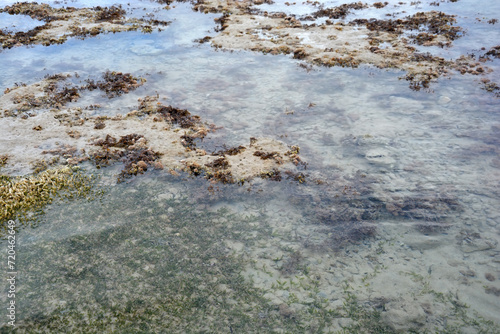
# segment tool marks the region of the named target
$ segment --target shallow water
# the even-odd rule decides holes
[[[222,52],[192,41],[214,33],[216,14],[194,13],[188,4],[176,4],[172,10],[160,12],[160,19],[173,21],[164,31],[150,34],[135,32],[108,34],[84,40],[73,39],[62,45],[13,48],[0,52],[0,91],[19,82],[33,83],[47,75],[61,72],[78,73],[82,81],[108,70],[127,72],[148,79],[143,87],[111,101],[97,92],[86,93],[74,106],[102,104],[95,114],[112,115],[137,109],[137,98],[158,94],[166,98],[166,103],[185,109],[222,128],[199,144],[210,152],[225,143],[231,146],[247,145],[251,137],[267,136],[301,148],[301,157],[308,162],[305,182],[257,180],[249,185],[221,185],[213,193],[205,180],[151,173],[118,185],[111,181],[120,169],[101,169],[101,185],[107,190],[101,200],[56,204],[48,208],[37,227],[18,232],[18,325],[27,332],[66,332],[79,328],[81,332],[275,333],[311,333],[345,331],[349,333],[428,331],[455,333],[499,332],[500,283],[500,164],[499,160],[500,124],[499,99],[482,89],[477,77],[456,74],[440,79],[426,91],[410,91],[401,71],[381,71],[368,66],[352,69],[314,67],[308,71],[290,57],[265,55],[249,52]],[[441,50],[450,57],[495,45],[499,39],[497,26],[474,22],[473,16],[483,17],[471,0],[445,4],[430,9],[454,8],[468,33],[453,48]],[[151,11],[162,6],[149,1],[132,1],[126,9],[138,16],[142,8]],[[110,5],[99,1],[72,1],[71,6]],[[500,14],[497,2],[488,1],[484,8]],[[499,61],[487,63],[499,74]],[[360,223],[375,230],[359,230]]]
[[[44,22],[27,17],[21,16],[16,16],[10,15],[6,13],[0,13],[0,30],[13,32],[30,30],[36,27],[44,24]]]

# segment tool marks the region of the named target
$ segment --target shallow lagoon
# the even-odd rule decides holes
[[[199,144],[210,152],[225,143],[235,146],[248,143],[250,137],[269,136],[300,147],[302,158],[308,162],[306,182],[258,180],[246,185],[221,185],[213,192],[205,180],[154,173],[143,175],[118,185],[112,181],[120,169],[112,168],[99,171],[105,193],[101,200],[72,202],[50,206],[36,228],[19,231],[18,326],[26,332],[113,332],[272,332],[309,333],[342,331],[352,333],[401,331],[465,333],[498,332],[500,297],[499,211],[500,183],[498,98],[482,89],[476,77],[456,74],[435,84],[427,91],[410,91],[401,71],[383,71],[366,66],[355,69],[304,67],[290,57],[218,51],[192,41],[214,33],[213,14],[193,13],[188,4],[176,4],[175,8],[159,15],[173,23],[160,33],[144,34],[137,32],[110,34],[48,47],[16,48],[0,52],[3,74],[0,78],[1,91],[17,82],[33,83],[47,74],[76,71],[83,79],[110,70],[128,72],[147,78],[146,85],[113,101],[92,92],[74,104],[101,103],[100,115],[127,113],[137,107],[137,98],[158,93],[171,105],[187,109],[222,128]],[[490,48],[498,39],[493,25],[486,35],[484,25],[471,25],[454,52],[461,52],[469,44],[471,53],[480,45]],[[375,233],[351,229],[353,220],[376,227]],[[159,8],[153,2],[132,2],[131,8],[152,8]],[[497,61],[487,64],[499,71]]]

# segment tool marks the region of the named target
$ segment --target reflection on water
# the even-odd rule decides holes
[[[40,26],[44,24],[44,22],[38,20],[32,19],[29,17],[17,15],[10,15],[6,13],[0,13],[0,30],[7,32],[12,32],[14,33],[20,31],[24,31],[34,29],[35,27]]]
[[[500,124],[497,98],[481,89],[475,78],[455,75],[440,81],[425,92],[410,91],[400,72],[382,71],[367,67],[357,69],[317,68],[308,71],[289,58],[242,52],[219,52],[191,41],[213,33],[215,15],[194,14],[186,4],[176,4],[176,8],[161,14],[162,18],[173,22],[164,31],[147,35],[135,32],[104,35],[85,40],[71,40],[60,46],[6,49],[0,55],[5,72],[0,78],[1,91],[17,82],[34,82],[48,73],[79,72],[82,81],[110,69],[148,78],[143,87],[111,101],[96,92],[82,97],[75,105],[102,104],[96,112],[109,115],[137,109],[137,98],[157,94],[167,97],[167,102],[225,128],[209,135],[200,145],[210,151],[222,142],[234,145],[247,144],[250,137],[268,136],[301,147],[301,155],[308,162],[305,182],[258,180],[249,185],[220,185],[216,191],[209,191],[207,181],[159,174],[140,176],[127,183],[107,187],[108,192],[101,201],[68,203],[51,206],[38,228],[19,231],[19,330],[27,332],[117,332],[310,333],[344,331],[349,333],[426,331],[498,332],[500,298],[499,210],[500,184]],[[482,28],[471,26],[469,36],[483,35]],[[133,2],[131,7],[140,5],[158,6],[150,2]],[[463,0],[463,12],[473,8]],[[102,179],[106,180],[113,171],[108,169]]]

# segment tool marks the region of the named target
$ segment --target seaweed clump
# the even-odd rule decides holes
[[[385,205],[387,211],[394,216],[399,216],[413,220],[426,221],[433,222],[442,220],[447,217],[448,212],[460,210],[460,205],[456,199],[445,196],[422,195],[422,196],[416,196],[394,197],[391,201],[387,201]]]
[[[492,82],[488,79],[483,79],[482,82],[484,84],[482,88],[487,91],[495,94],[495,96],[500,98],[500,86],[494,82]]]
[[[265,160],[269,159],[273,159],[279,164],[283,164],[283,159],[279,153],[277,152],[268,152],[268,153],[261,151],[255,151],[253,155],[256,156],[260,157],[260,159]]]
[[[77,101],[80,97],[79,90],[81,90],[77,87],[63,86],[62,88],[58,88],[57,81],[62,79],[56,79],[56,81],[52,81],[46,88],[45,91],[47,95],[47,98],[45,102],[45,106],[48,107],[50,106],[59,108],[68,103]]]
[[[13,34],[3,33],[0,36],[0,41],[2,44],[2,48],[7,49],[5,48],[11,49],[10,48],[22,45],[28,45],[35,44],[38,40],[38,34],[43,31],[50,28],[50,23],[46,23],[45,25],[39,26],[32,29],[26,32],[20,31]],[[67,36],[62,36],[58,37],[53,37],[45,40],[41,42],[44,46],[48,46],[52,44],[63,44],[67,40]]]
[[[226,169],[229,167],[229,163],[225,157],[221,157],[214,160],[209,163],[205,164],[206,166],[211,168]]]
[[[247,148],[246,147],[241,145],[237,147],[232,147],[228,148],[224,145],[222,150],[216,151],[212,153],[212,156],[221,156],[230,155],[230,156],[239,154],[245,150]]]
[[[105,92],[108,98],[113,98],[124,94],[130,91],[134,90],[143,84],[146,80],[142,78],[137,78],[128,73],[117,72],[107,70],[103,75],[103,80],[96,82],[92,80],[87,80],[87,85],[82,88],[90,90],[99,89]]]
[[[127,116],[135,116],[150,115],[154,117],[154,121],[159,122],[167,122],[172,127],[177,126],[185,130],[184,134],[180,137],[181,144],[188,150],[195,150],[197,140],[202,140],[207,135],[209,131],[201,121],[200,117],[192,114],[187,110],[174,107],[170,105],[166,106],[159,102],[157,97],[146,96],[145,98],[139,99],[140,103],[138,108],[139,109],[128,114]]]
[[[0,168],[4,166],[5,166],[5,165],[7,162],[9,158],[9,156],[7,155],[0,155]]]
[[[119,20],[124,18],[126,11],[122,9],[121,5],[117,6],[105,7],[104,8],[99,6],[94,7],[93,10],[96,11],[96,22],[111,21]]]
[[[188,110],[176,108],[171,106],[160,106],[156,112],[165,118],[165,119],[173,124],[178,124],[180,127],[185,129],[194,127],[199,120],[200,120],[199,116],[192,116]]]
[[[193,128],[197,126],[201,126],[200,116],[192,115],[188,110],[172,107],[174,106],[166,106],[158,102],[158,97],[146,96],[145,98],[139,99],[140,103],[137,113],[139,115],[156,115],[161,118],[156,118],[156,121],[166,121],[174,125],[179,125],[181,128],[186,129]],[[200,133],[198,137],[199,138],[206,136]]]
[[[456,21],[453,15],[449,15],[442,12],[431,11],[429,12],[419,12],[411,16],[408,16],[403,19],[388,20],[370,19],[358,19],[351,22],[351,24],[364,25],[371,31],[383,31],[400,35],[409,30],[414,31],[419,31],[419,33],[408,36],[412,38],[414,43],[421,45],[437,45],[442,47],[446,46],[450,46],[452,41],[462,36],[464,32],[462,28],[453,25]],[[438,36],[444,37],[446,41],[439,40]]]
[[[206,171],[205,178],[212,181],[213,183],[218,182],[225,184],[229,184],[236,183],[232,175],[230,170],[227,169],[231,166],[225,156],[217,158],[204,165],[210,169]]]
[[[301,172],[285,171],[285,173],[289,179],[293,180],[301,184],[306,182],[306,176],[308,176]]]
[[[217,170],[213,173],[207,172],[205,178],[214,182],[213,183],[219,182],[225,184],[231,184],[235,183],[235,179],[234,178],[229,170]]]
[[[488,57],[500,58],[500,45],[493,47],[488,51],[485,53],[483,57],[487,58]]]
[[[344,4],[331,8],[327,8],[321,9],[311,14],[312,18],[327,17],[333,19],[344,19],[349,14],[351,10],[359,10],[369,7],[361,2],[353,2],[355,3]]]
[[[97,167],[107,166],[116,161],[120,161],[124,163],[124,167],[118,177],[118,182],[121,182],[125,179],[145,172],[150,167],[160,168],[160,164],[158,160],[161,154],[152,150],[146,146],[147,142],[143,135],[136,134],[132,134],[121,136],[119,140],[108,134],[106,137],[95,142],[94,145],[102,147],[101,149],[91,154],[93,161]]]
[[[264,179],[268,179],[274,181],[278,181],[278,182],[282,180],[282,176],[280,171],[276,169],[274,169],[268,172],[262,172],[260,175],[260,177]]]
[[[398,218],[411,221],[416,229],[423,234],[428,235],[442,232],[451,226],[445,221],[450,212],[458,211],[462,208],[456,199],[447,196],[433,195],[408,196],[385,199],[374,196],[369,189],[361,190],[362,194],[347,186],[342,190],[342,196],[337,196],[329,200],[332,204],[331,208],[318,209],[317,214],[318,222],[332,227],[335,231],[332,241],[335,247],[339,247],[349,243],[355,243],[376,234],[376,226],[375,222],[385,218]]]

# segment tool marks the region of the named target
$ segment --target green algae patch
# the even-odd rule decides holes
[[[44,207],[50,204],[57,198],[64,199],[71,199],[76,197],[85,198],[91,195],[94,177],[84,174],[77,168],[64,167],[60,168],[50,169],[37,174],[21,177],[9,177],[4,175],[0,175],[0,235],[3,235],[6,230],[6,224],[9,219],[16,219],[24,223],[28,221],[29,217],[35,213],[42,211]]]

